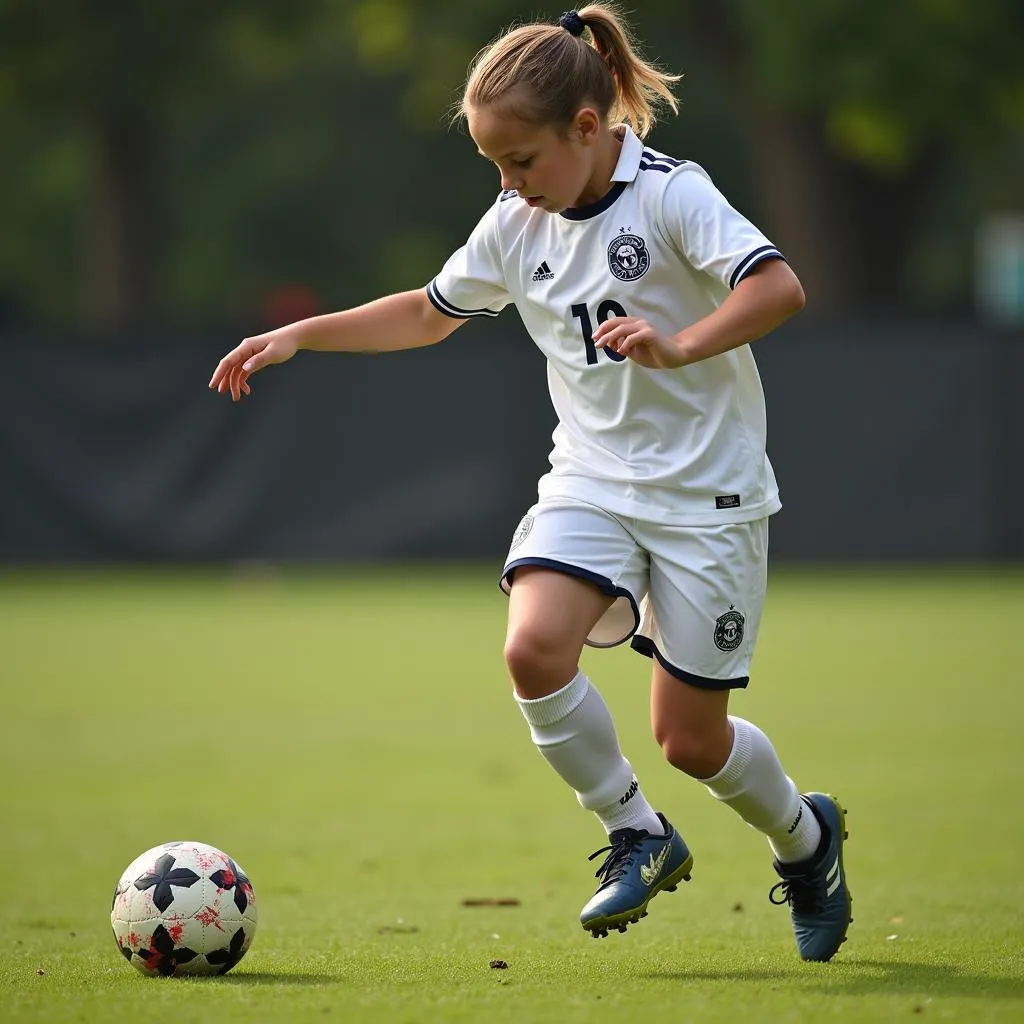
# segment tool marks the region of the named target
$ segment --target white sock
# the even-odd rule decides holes
[[[821,837],[821,830],[817,818],[800,797],[797,787],[785,773],[770,740],[759,728],[744,720],[730,716],[734,731],[733,748],[725,765],[714,777],[702,780],[713,796],[730,806],[751,826],[765,834],[776,857],[781,862],[796,862],[812,857],[817,850]]]
[[[663,826],[641,791],[631,766],[621,753],[610,713],[602,697],[580,670],[569,684],[553,694],[532,701],[516,696],[516,700],[530,727],[531,735],[540,752],[563,780],[575,790],[579,803],[596,814],[607,832],[623,828],[645,829],[653,835],[664,834]]]

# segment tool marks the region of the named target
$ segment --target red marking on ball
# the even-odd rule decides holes
[[[218,930],[225,931],[221,924],[219,911],[215,908],[208,905],[198,912],[193,916],[205,927],[215,926]]]

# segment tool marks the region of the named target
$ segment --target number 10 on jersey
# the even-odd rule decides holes
[[[588,306],[585,302],[571,305],[571,313],[574,319],[579,319],[586,353],[586,360],[589,365],[597,364],[598,357],[593,338],[593,324]],[[613,300],[605,300],[597,307],[597,321],[599,325],[612,317],[624,317],[628,315],[623,307],[617,302]],[[606,347],[603,352],[614,362],[621,362],[628,358]]]

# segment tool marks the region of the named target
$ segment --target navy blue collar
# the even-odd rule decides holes
[[[589,219],[603,212],[616,202],[629,183],[625,181],[613,182],[612,188],[602,198],[591,204],[585,206],[568,208],[560,212],[560,216],[567,219],[577,221]]]

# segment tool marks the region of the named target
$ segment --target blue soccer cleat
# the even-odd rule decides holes
[[[595,874],[601,881],[595,894],[582,910],[580,917],[581,925],[596,938],[606,936],[611,928],[625,933],[628,924],[637,922],[647,914],[647,905],[657,892],[675,890],[680,880],[689,880],[694,859],[682,839],[661,813],[657,815],[665,830],[663,835],[651,835],[648,831],[626,828],[613,831],[609,836],[609,845],[591,854],[590,861],[603,853],[609,854]]]
[[[844,810],[834,798],[826,794],[813,792],[801,797],[821,824],[822,838],[818,852],[811,859],[794,863],[773,862],[775,869],[782,879],[770,891],[770,900],[777,905],[789,904],[797,948],[800,955],[806,961],[829,961],[846,939],[848,927],[852,922],[852,899],[847,885],[843,860],[843,844],[847,836]]]

